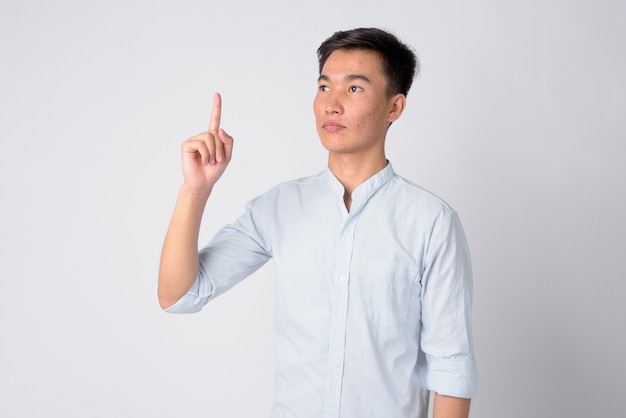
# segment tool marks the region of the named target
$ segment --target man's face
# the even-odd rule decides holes
[[[397,104],[398,96],[403,100],[403,95],[387,96],[387,80],[382,68],[380,56],[376,51],[357,49],[338,49],[329,56],[322,69],[318,82],[318,91],[314,101],[314,110],[318,134],[324,147],[331,153],[342,153],[367,156],[377,153],[384,155],[384,140],[390,123],[399,117],[402,109],[398,113]]]

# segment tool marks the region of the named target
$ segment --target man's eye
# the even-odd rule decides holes
[[[362,91],[362,88],[358,86],[351,86],[349,89],[350,92],[357,92]]]
[[[328,91],[329,90],[328,86],[324,85],[321,85],[317,88],[319,88],[319,91],[324,92]]]

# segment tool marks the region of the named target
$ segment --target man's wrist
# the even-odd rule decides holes
[[[212,187],[202,188],[201,189],[188,186],[185,182],[179,189],[179,196],[187,199],[206,202],[208,199],[212,191]]]

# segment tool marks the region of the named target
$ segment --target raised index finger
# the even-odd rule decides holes
[[[221,110],[221,96],[219,93],[215,93],[214,97],[213,106],[211,114],[209,127],[209,131],[218,131],[220,126]]]

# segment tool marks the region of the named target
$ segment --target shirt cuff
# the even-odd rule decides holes
[[[429,389],[443,395],[462,398],[471,398],[475,396],[477,389],[477,370],[474,358],[430,358],[428,361],[428,371],[427,378]]]
[[[198,277],[187,293],[180,298],[175,304],[164,310],[167,313],[193,313],[201,311],[204,306],[210,299],[212,292],[212,287],[209,280],[202,280]]]

